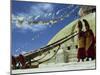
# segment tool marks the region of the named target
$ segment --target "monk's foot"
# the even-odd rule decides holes
[[[84,62],[84,59],[82,59],[82,62]]]
[[[79,58],[77,62],[80,62],[80,60]]]
[[[89,61],[89,58],[87,58],[86,61]]]
[[[95,58],[91,58],[92,61],[96,59]]]

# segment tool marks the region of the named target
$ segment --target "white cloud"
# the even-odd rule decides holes
[[[15,50],[17,52],[21,49],[19,48]]]
[[[32,40],[35,40],[35,38],[32,38]]]
[[[20,28],[25,24],[25,17],[19,16],[17,16],[16,21],[16,25],[19,29]]]
[[[26,51],[22,51],[21,54],[26,54],[27,52]]]
[[[56,12],[56,16],[57,15],[63,10],[59,10]]]
[[[45,25],[33,25],[32,30],[33,31],[40,31],[46,29],[48,27]]]
[[[67,6],[66,8],[63,8],[57,11],[56,14],[57,15],[61,12],[67,11],[66,10]],[[63,10],[64,10],[65,11],[63,11]]]
[[[39,15],[35,17],[34,20],[36,20],[41,16]]]
[[[16,27],[21,29],[24,30],[29,29],[35,32],[36,31],[40,31],[46,28],[47,28],[47,26],[40,23],[41,24],[35,24],[29,25],[25,15],[24,13],[22,16],[18,16],[12,15],[12,22],[14,23],[12,23],[15,27],[13,28],[17,28]],[[37,19],[39,17],[38,15]],[[15,19],[15,17],[16,17],[16,18]],[[14,21],[13,22],[13,20],[14,20]]]
[[[53,5],[51,4],[38,4],[38,7],[43,10],[47,12],[52,12],[53,10]]]
[[[12,15],[12,19],[13,21],[16,20],[16,17],[13,13]]]
[[[48,16],[51,16],[52,14],[53,13],[49,13]]]
[[[12,23],[16,22],[16,17],[13,13],[12,16],[11,15],[12,18],[12,22],[11,20]]]
[[[44,29],[48,27],[46,26],[50,24],[49,23],[41,22],[41,21],[36,24],[29,24],[30,21],[37,20],[39,17],[40,19],[40,15],[41,16],[47,17],[48,16],[48,17],[53,15],[52,14],[51,12],[53,11],[53,5],[51,4],[38,4],[31,6],[29,9],[29,13],[27,14],[23,12],[24,13],[19,13],[16,15],[12,14],[12,23],[14,26],[15,29],[16,27],[21,29],[24,30],[29,29],[33,31],[39,31]],[[45,15],[46,13],[47,15]]]
[[[30,7],[30,13],[31,15],[35,15],[35,16],[39,15],[43,16],[44,14],[49,13],[53,11],[53,5],[51,4],[37,4]]]

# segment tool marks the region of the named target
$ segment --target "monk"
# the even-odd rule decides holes
[[[83,62],[86,57],[85,46],[85,34],[83,30],[82,32],[82,26],[83,28],[82,23],[79,19],[78,24],[78,33],[79,31],[78,38],[78,53],[77,54],[78,62],[80,62],[80,58]]]
[[[96,53],[95,46],[95,40],[93,32],[90,28],[88,21],[85,19],[83,19],[83,23],[84,21],[86,31],[85,32],[86,42],[85,46],[86,52],[87,60],[88,62],[90,57],[93,61],[96,57]]]
[[[12,68],[15,69],[16,69],[16,60],[14,56],[12,56]]]
[[[25,68],[26,62],[24,57],[21,53],[19,56],[19,61],[21,64],[22,65],[21,68]]]

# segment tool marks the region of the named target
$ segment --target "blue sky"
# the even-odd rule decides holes
[[[31,51],[33,51],[39,48],[47,45],[47,44],[58,31],[59,31],[71,22],[76,19],[79,18],[78,12],[80,7],[77,5],[58,4],[50,3],[46,3],[32,2],[16,1],[12,1],[12,49],[11,47],[12,51],[12,55],[17,55],[21,53],[23,54],[24,53]],[[29,23],[30,21],[31,23],[31,24]],[[34,23],[35,22],[37,23]]]

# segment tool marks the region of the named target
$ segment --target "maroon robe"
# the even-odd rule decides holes
[[[94,35],[92,31],[93,30],[89,30],[85,32],[88,33],[91,35],[91,42],[92,42],[88,49],[87,50],[87,57],[90,58],[96,58],[96,54],[95,45],[96,39],[95,41]],[[87,35],[85,35],[86,37],[87,39]]]
[[[12,63],[14,70],[16,67],[16,60],[14,56],[12,56]]]
[[[79,31],[78,38],[78,49],[77,58],[80,59],[84,59],[86,57],[85,44],[85,34],[82,30],[80,33]],[[83,40],[83,42],[81,41],[80,43],[80,40]]]
[[[26,64],[24,56],[20,54],[19,57],[19,61],[21,64],[23,69],[24,67],[25,69],[25,62]]]

